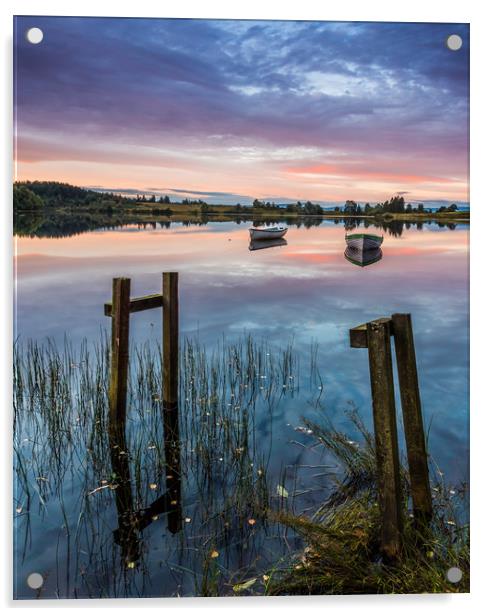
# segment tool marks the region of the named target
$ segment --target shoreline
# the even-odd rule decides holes
[[[135,220],[139,219],[188,220],[217,219],[227,220],[237,218],[244,220],[253,220],[257,219],[272,220],[366,220],[383,224],[395,221],[415,223],[420,222],[438,221],[450,223],[470,223],[470,211],[460,212],[386,213],[380,215],[368,214],[351,215],[344,212],[319,214],[307,214],[294,212],[258,210],[253,212],[251,208],[239,211],[228,209],[222,211],[211,209],[205,212],[188,206],[180,206],[163,210],[159,208],[138,207],[118,208],[109,211],[105,208],[80,208],[76,207],[58,208],[49,207],[42,210],[20,210],[14,213],[14,218],[27,217],[44,217],[49,216],[54,223],[59,218],[86,216],[102,217],[107,221],[126,218]],[[232,206],[216,206],[226,208]]]
[[[406,225],[417,225],[432,224],[453,228],[461,224],[470,226],[470,213],[396,214],[386,214],[382,216],[361,215],[347,216],[342,213],[329,213],[324,215],[274,212],[213,212],[202,213],[189,208],[185,211],[159,212],[153,211],[148,208],[122,208],[111,212],[104,208],[71,208],[46,208],[41,211],[18,211],[14,213],[13,227],[14,235],[20,237],[61,237],[83,233],[102,228],[116,228],[132,225],[153,225],[168,226],[172,224],[195,225],[205,225],[213,222],[242,224],[246,226],[259,226],[265,224],[282,224],[300,227],[318,226],[328,220],[337,225],[343,225],[347,228],[372,228],[402,227]]]

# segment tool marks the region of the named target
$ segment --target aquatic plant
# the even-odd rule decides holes
[[[289,512],[272,513],[273,519],[297,531],[304,539],[306,546],[288,562],[283,561],[267,574],[266,594],[347,594],[469,592],[469,526],[465,519],[467,510],[465,485],[456,489],[444,485],[442,473],[436,472],[432,484],[434,515],[431,523],[423,528],[415,524],[409,507],[407,471],[402,467],[406,514],[403,536],[403,554],[397,563],[385,563],[379,554],[380,518],[376,495],[376,464],[373,438],[356,413],[349,414],[360,434],[361,442],[356,442],[330,425],[322,425],[304,420],[314,436],[335,456],[339,464],[339,477],[331,494],[311,517],[294,515]],[[460,583],[451,582],[447,572],[454,567],[463,574]]]
[[[258,554],[265,554],[264,540],[271,546],[270,557],[280,551],[281,536],[267,516],[276,485],[269,485],[267,443],[258,445],[255,425],[257,412],[271,414],[280,400],[297,395],[299,364],[290,344],[283,351],[247,337],[231,344],[222,339],[212,351],[195,340],[182,341],[179,416],[172,432],[167,434],[161,399],[161,348],[153,344],[134,345],[131,350],[126,427],[111,426],[108,417],[108,394],[110,346],[105,334],[95,345],[84,342],[76,350],[67,338],[60,349],[54,343],[18,342],[14,349],[14,437],[16,572],[18,576],[27,567],[33,547],[50,534],[57,545],[43,592],[45,596],[141,596],[183,594],[207,594],[232,592],[225,584],[238,570],[251,568]],[[155,542],[163,548],[159,554],[151,547]]]

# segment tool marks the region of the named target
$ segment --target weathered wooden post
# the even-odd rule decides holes
[[[382,318],[349,330],[351,347],[360,348],[368,348],[375,438],[378,482],[378,498],[382,525],[380,550],[388,560],[395,560],[400,556],[402,527],[401,489],[394,389],[392,366],[391,341],[391,319]]]
[[[177,407],[178,403],[179,385],[179,309],[178,286],[178,272],[164,272],[162,276],[163,332],[163,352],[162,363],[163,393],[164,411]]]
[[[180,532],[182,525],[181,488],[181,471],[178,405],[179,383],[179,327],[178,272],[162,273],[162,293],[130,299],[130,278],[114,278],[112,302],[104,304],[104,314],[112,318],[111,370],[109,392],[109,439],[114,472],[121,484],[116,491],[116,502],[119,515],[119,527],[116,533],[117,538],[128,543],[127,550],[122,552],[126,561],[130,558],[136,560],[139,554],[135,532],[144,528],[153,521],[158,513],[168,513],[168,529],[173,533]],[[163,411],[166,469],[166,493],[142,512],[133,512],[129,465],[126,453],[125,429],[129,351],[129,314],[155,308],[163,308],[162,405]]]
[[[389,559],[399,558],[401,551],[402,518],[401,505],[401,491],[395,403],[390,336],[390,324],[385,321],[375,321],[367,324],[367,337],[372,395],[378,478],[379,503],[382,519],[381,551]]]
[[[112,321],[111,371],[109,393],[109,403],[110,421],[112,425],[124,426],[126,415],[127,381],[128,375],[129,347],[130,288],[130,278],[115,278],[113,282],[112,307],[111,315]]]
[[[416,521],[423,524],[430,520],[432,513],[432,506],[425,436],[419,389],[414,341],[410,314],[393,314],[392,319],[392,326],[395,343],[396,357],[405,436],[414,516]]]

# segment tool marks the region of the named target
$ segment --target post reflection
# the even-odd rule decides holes
[[[163,409],[165,470],[165,492],[145,508],[139,510],[135,508],[132,490],[130,459],[125,433],[125,424],[114,419],[110,419],[108,430],[111,463],[113,475],[114,489],[118,526],[114,533],[115,543],[121,547],[121,567],[136,566],[141,556],[141,532],[163,514],[167,514],[167,527],[170,533],[177,534],[182,528],[181,473],[181,456],[179,432],[179,413],[177,405],[170,409]]]
[[[166,480],[167,509],[168,515],[167,519],[169,532],[173,534],[179,532],[182,528],[181,476],[181,459],[179,425],[179,409],[177,404],[171,408],[164,408],[163,412],[164,428],[165,437],[164,442],[165,460]]]
[[[113,476],[115,499],[118,517],[118,527],[114,532],[115,543],[121,547],[121,561],[123,566],[132,563],[138,562],[141,553],[139,539],[137,530],[138,524],[137,520],[138,516],[134,509],[129,458],[126,442],[124,423],[111,417],[108,430],[111,463]]]

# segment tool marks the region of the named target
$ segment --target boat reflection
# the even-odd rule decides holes
[[[283,238],[273,238],[275,239],[257,240],[251,240],[249,244],[249,250],[251,251],[275,247],[286,246],[288,242]]]
[[[350,262],[361,267],[365,267],[381,260],[383,255],[382,251],[380,248],[368,250],[361,250],[348,246],[344,253],[345,258]]]

